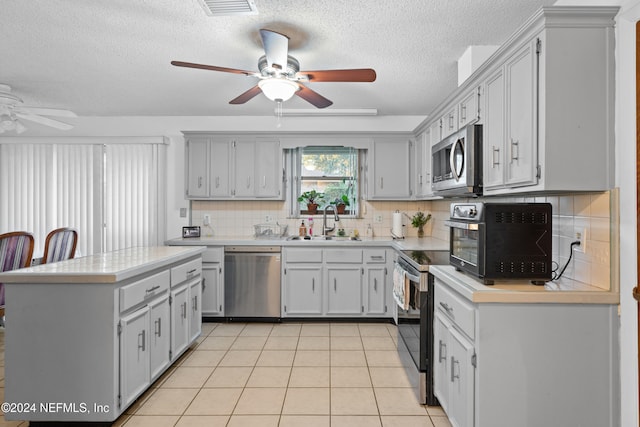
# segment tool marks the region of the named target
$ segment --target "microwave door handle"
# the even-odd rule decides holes
[[[457,139],[453,145],[452,146],[450,153],[449,163],[450,162],[451,173],[455,180],[457,181],[460,179],[460,175],[458,175],[457,170],[455,159],[456,155],[456,150],[457,146],[461,144],[460,139]]]

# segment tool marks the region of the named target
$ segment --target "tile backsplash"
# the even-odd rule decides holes
[[[585,233],[586,248],[584,252],[575,250],[571,262],[564,273],[565,277],[605,289],[611,289],[611,244],[612,228],[617,220],[617,201],[612,192],[599,192],[548,196],[514,197],[494,197],[485,200],[495,202],[551,202],[553,214],[553,251],[552,258],[558,265],[558,271],[563,267],[569,258],[571,242],[575,240],[576,233]],[[270,222],[289,225],[289,234],[296,234],[302,218],[289,218],[285,201],[191,201],[191,225],[201,225],[203,237],[252,237],[254,232],[253,225]],[[364,237],[369,224],[375,236],[391,236],[393,212],[399,211],[411,216],[418,211],[432,214],[432,218],[425,227],[425,234],[444,240],[449,239],[449,229],[443,224],[449,217],[450,200],[408,202],[374,201],[363,202],[362,218],[342,218],[336,228],[344,228],[349,235],[355,229]],[[403,221],[405,237],[417,237],[417,229],[411,226],[409,218],[405,216]],[[313,218],[318,231],[321,226],[322,216],[318,215]],[[203,221],[205,214],[211,217],[211,226],[205,226]]]

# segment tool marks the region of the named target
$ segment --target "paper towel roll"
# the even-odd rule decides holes
[[[392,233],[393,237],[400,238],[404,237],[403,234],[402,215],[403,214],[399,212],[395,212],[394,214],[393,212]]]

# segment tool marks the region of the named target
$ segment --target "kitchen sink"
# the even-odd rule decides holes
[[[309,237],[291,236],[287,237],[287,240],[292,241],[358,241],[362,240],[358,237],[338,236],[333,236],[327,235],[329,236],[315,236]]]

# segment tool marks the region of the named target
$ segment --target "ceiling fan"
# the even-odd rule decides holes
[[[258,72],[208,65],[176,61],[170,61],[175,66],[194,68],[240,74],[260,78],[258,84],[230,101],[229,104],[243,104],[262,92],[271,100],[280,103],[289,99],[295,94],[318,108],[326,108],[334,103],[301,83],[306,82],[373,82],[376,78],[375,70],[369,68],[361,69],[326,70],[314,71],[300,71],[300,64],[296,59],[288,54],[288,45],[289,39],[286,35],[262,28],[260,33],[265,53],[258,61]]]
[[[75,113],[67,110],[24,106],[22,99],[12,94],[10,85],[0,84],[0,133],[7,131],[14,131],[18,134],[23,133],[27,129],[25,125],[17,119],[22,119],[38,123],[47,126],[62,130],[68,130],[74,127],[69,124],[48,118],[42,116],[65,117],[78,117]]]

